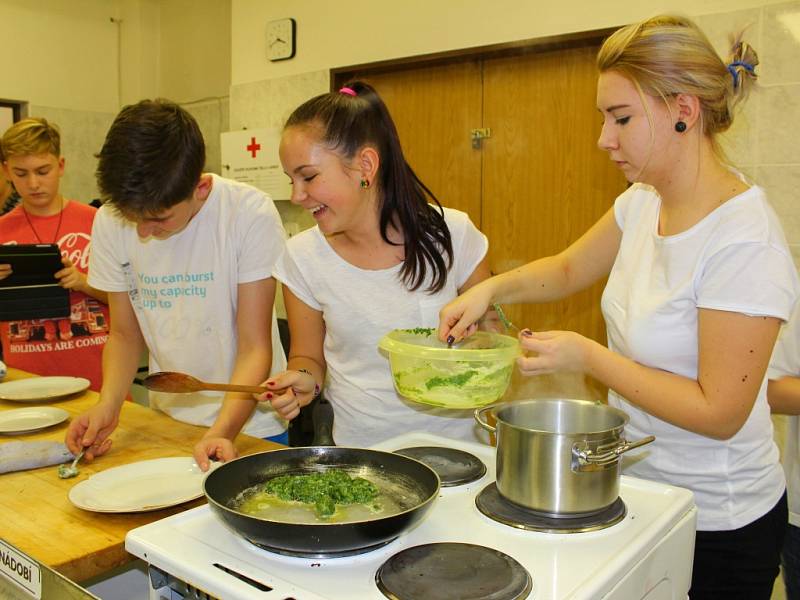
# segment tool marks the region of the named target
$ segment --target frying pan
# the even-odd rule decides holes
[[[210,507],[225,524],[238,535],[268,550],[285,554],[310,557],[335,557],[364,552],[386,544],[417,523],[431,507],[439,492],[440,482],[437,474],[428,466],[414,459],[389,452],[366,449],[330,446],[311,446],[275,450],[245,456],[220,465],[204,479],[204,490]],[[280,475],[319,472],[331,468],[337,468],[372,481],[386,497],[399,506],[399,511],[358,521],[301,523],[287,522],[245,514],[235,509],[237,496],[246,489]]]

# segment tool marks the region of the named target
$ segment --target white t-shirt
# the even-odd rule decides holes
[[[454,261],[443,289],[432,296],[425,291],[428,281],[416,291],[410,292],[398,277],[401,265],[381,270],[365,270],[352,265],[337,254],[317,226],[288,240],[286,252],[276,264],[274,275],[311,309],[322,311],[326,329],[324,346],[327,374],[324,394],[334,409],[334,440],[340,446],[367,446],[406,432],[424,431],[452,438],[480,440],[471,411],[443,410],[409,401],[396,394],[388,360],[377,348],[382,336],[395,328],[438,327],[438,311],[457,295],[457,291],[466,281],[486,254],[489,242],[463,212],[445,208],[445,219],[452,238]]]
[[[621,246],[602,298],[602,308],[607,327],[609,348],[646,366],[697,379],[698,351],[698,308],[704,308],[788,319],[798,293],[797,275],[778,220],[760,188],[754,187],[724,203],[689,230],[670,236],[658,235],[660,199],[653,189],[637,183],[620,196],[615,203],[615,216],[622,233]],[[698,530],[731,530],[743,527],[771,510],[786,488],[776,445],[773,440],[765,377],[748,420],[730,440],[716,440],[679,428],[646,413],[612,391],[608,401],[630,415],[625,437],[634,441],[652,433],[657,440],[623,462],[626,474],[685,487],[693,491],[698,509]]]
[[[93,248],[89,270],[89,285],[105,291],[128,293],[149,352],[149,371],[174,371],[187,373],[209,382],[228,382],[234,367],[237,345],[236,315],[239,284],[270,278],[273,265],[285,246],[285,235],[277,210],[269,197],[255,188],[214,175],[212,192],[184,230],[164,240],[149,238],[143,242],[137,235],[135,224],[125,220],[110,206],[102,206],[95,219],[92,235]],[[150,405],[180,421],[209,427],[218,416],[223,394],[218,392],[202,392],[190,394],[149,393]],[[285,431],[286,425],[266,403],[261,403],[242,431],[250,435],[267,438]],[[272,324],[272,373],[284,371],[286,363],[273,311]]]
[[[800,307],[797,308],[788,323],[784,325],[773,353],[768,373],[768,378],[776,380],[787,376],[794,377],[800,377]],[[800,416],[786,416],[789,426],[783,454],[783,465],[787,483],[788,493],[789,521],[792,525],[800,527]]]

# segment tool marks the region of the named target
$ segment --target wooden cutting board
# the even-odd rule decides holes
[[[143,513],[115,514],[89,512],[77,508],[70,503],[67,495],[72,486],[94,474],[116,466],[151,459],[176,456],[191,456],[193,447],[207,428],[188,425],[133,402],[125,402],[120,418],[120,424],[112,435],[113,445],[109,453],[91,463],[81,462],[79,476],[72,479],[59,479],[56,466],[0,475],[0,506],[3,512],[0,538],[76,582],[83,581],[135,559],[124,550],[124,537],[129,530],[205,503],[205,498],[166,509]],[[45,404],[65,409],[73,418],[97,403],[98,393],[87,391],[81,394]],[[30,441],[63,441],[69,421],[38,432],[22,435],[0,435],[0,443],[13,440]],[[235,442],[240,454],[246,454],[280,448],[280,445],[241,434]],[[0,400],[0,411],[36,405]],[[26,378],[32,375],[11,368],[4,381]]]

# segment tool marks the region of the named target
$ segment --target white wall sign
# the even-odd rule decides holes
[[[0,575],[13,582],[33,597],[37,599],[41,599],[42,588],[41,577],[41,573],[38,564],[26,555],[10,545],[0,540]]]
[[[221,159],[223,176],[252,185],[268,193],[273,200],[289,200],[291,196],[291,188],[288,177],[283,172],[278,155],[278,148],[280,140],[280,129],[251,129],[221,133]]]

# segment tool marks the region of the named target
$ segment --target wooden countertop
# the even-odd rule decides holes
[[[67,496],[70,488],[93,474],[116,466],[143,460],[175,456],[191,456],[194,445],[206,428],[188,425],[133,402],[125,402],[117,429],[112,433],[113,445],[110,452],[91,463],[81,462],[79,477],[64,480],[57,476],[57,466],[0,475],[0,505],[3,509],[0,537],[20,550],[77,582],[93,577],[134,559],[124,548],[124,537],[129,530],[205,503],[205,498],[159,511],[123,514],[95,513],[82,510],[72,505]],[[74,417],[97,403],[98,394],[88,390],[84,393],[45,404],[64,409]],[[0,437],[0,443],[13,440],[34,441],[45,440],[63,442],[69,420],[61,424],[30,434]],[[241,434],[235,442],[242,455],[282,447],[276,444]],[[40,404],[35,403],[9,402],[0,400],[0,412]],[[32,375],[10,368],[4,381],[26,378]]]

